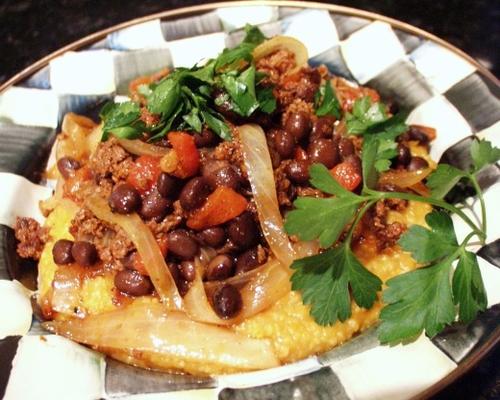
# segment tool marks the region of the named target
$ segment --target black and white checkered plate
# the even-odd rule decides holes
[[[478,249],[481,271],[488,294],[488,309],[469,325],[455,325],[431,340],[425,336],[406,346],[380,346],[372,329],[344,345],[324,354],[270,370],[208,378],[174,375],[141,370],[116,362],[64,338],[42,332],[32,314],[28,291],[12,277],[29,284],[30,278],[16,256],[12,228],[15,215],[31,216],[42,221],[36,202],[50,195],[52,189],[34,184],[20,176],[34,181],[47,156],[63,115],[67,112],[93,113],[103,101],[125,93],[129,81],[136,76],[152,73],[163,67],[190,66],[204,58],[215,56],[225,47],[239,43],[245,23],[258,24],[266,35],[284,34],[298,38],[308,47],[311,65],[326,64],[332,72],[376,89],[386,98],[393,98],[402,106],[412,110],[407,122],[435,127],[438,135],[430,153],[434,158],[459,166],[467,162],[468,150],[472,136],[485,137],[500,147],[500,113],[499,86],[472,61],[443,43],[388,19],[331,6],[280,5],[276,1],[271,5],[224,5],[193,14],[193,10],[159,19],[144,19],[138,23],[99,37],[90,46],[75,49],[52,59],[41,69],[0,93],[0,305],[0,397],[7,399],[192,399],[403,399],[415,396],[449,374],[488,344],[497,339],[500,295],[500,226],[498,222],[500,198],[499,171],[497,166],[490,167],[480,176],[488,211],[488,245]],[[457,218],[454,222],[458,239],[468,230]],[[469,212],[473,216],[477,206],[475,198],[468,198]]]

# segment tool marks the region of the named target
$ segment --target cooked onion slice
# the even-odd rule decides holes
[[[308,55],[307,49],[303,43],[293,37],[283,36],[277,36],[265,41],[256,47],[253,51],[253,56],[256,61],[273,53],[280,50],[285,50],[289,51],[295,55],[295,60],[297,68],[307,65]]]
[[[172,149],[150,144],[137,139],[133,140],[123,139],[118,139],[118,144],[130,153],[139,156],[143,155],[147,155],[157,157],[161,157],[173,151]]]
[[[58,160],[63,157],[70,157],[78,160],[82,160],[90,155],[91,150],[88,137],[95,129],[98,126],[89,118],[72,113],[66,113],[62,122],[62,133],[58,138],[56,146],[56,159]]]
[[[162,304],[155,303],[135,304],[109,312],[81,319],[72,319],[64,321],[53,321],[43,324],[46,329],[74,340],[97,348],[120,349],[138,353],[142,352],[153,353],[172,359],[172,363],[178,365],[193,363],[208,363],[226,370],[254,370],[278,366],[279,363],[269,342],[265,340],[250,339],[224,328],[192,321],[183,313],[175,311],[167,311]]]
[[[379,185],[393,185],[400,188],[405,188],[413,186],[420,182],[425,178],[432,172],[432,168],[426,168],[415,171],[399,170],[390,170],[382,174],[379,179]]]
[[[283,228],[283,220],[279,208],[276,192],[273,170],[265,135],[263,131],[258,125],[252,124],[246,124],[238,128],[242,145],[245,165],[251,186],[263,233],[273,253],[276,257],[284,266],[288,267],[292,262],[295,257],[295,252]]]
[[[233,323],[229,320],[221,319],[215,312],[210,304],[206,294],[202,279],[204,269],[210,260],[215,256],[215,252],[208,249],[201,249],[200,256],[195,258],[196,274],[195,279],[191,284],[189,289],[183,299],[184,303],[184,308],[186,312],[193,320],[212,324],[227,325]]]
[[[182,300],[162,254],[154,237],[150,230],[143,222],[137,214],[121,215],[112,213],[106,201],[101,197],[97,195],[93,195],[86,199],[85,204],[98,218],[106,222],[120,226],[127,234],[135,246],[141,258],[155,288],[163,302],[169,307],[181,308],[182,304]]]

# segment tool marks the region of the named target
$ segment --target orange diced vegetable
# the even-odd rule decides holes
[[[330,170],[331,174],[336,181],[347,190],[352,191],[357,188],[360,183],[362,179],[361,174],[357,167],[353,163],[345,161],[339,164],[338,164]]]
[[[139,192],[143,194],[150,190],[155,185],[159,175],[161,172],[159,164],[161,158],[147,155],[143,155],[137,158],[127,178],[127,182],[136,188]]]
[[[187,133],[178,131],[173,131],[168,134],[168,139],[176,153],[179,163],[177,170],[172,174],[180,178],[186,178],[195,175],[198,171],[200,164],[200,157],[199,152],[195,144],[193,136]]]
[[[220,186],[213,193],[209,195],[206,202],[202,207],[195,211],[187,221],[187,227],[194,229],[199,230],[224,223],[240,215],[246,210],[248,202],[244,197],[230,188]]]

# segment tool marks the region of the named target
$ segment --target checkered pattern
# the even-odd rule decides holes
[[[170,20],[153,20],[114,32],[85,50],[66,53],[16,87],[12,87],[0,95],[0,171],[20,173],[28,161],[17,154],[40,154],[60,125],[63,115],[69,111],[87,113],[97,109],[103,101],[126,93],[129,82],[136,76],[151,73],[165,67],[191,66],[204,58],[214,57],[226,46],[236,46],[244,35],[243,28],[246,23],[258,24],[266,35],[290,35],[300,40],[308,47],[311,65],[325,64],[334,73],[377,89],[384,98],[389,98],[411,111],[407,122],[432,126],[437,129],[437,138],[432,147],[432,156],[454,165],[462,165],[473,135],[488,138],[500,145],[500,103],[498,89],[478,73],[473,65],[459,56],[435,43],[393,28],[387,23],[313,9],[301,10],[293,7],[253,6],[217,9],[203,14]],[[490,244],[478,250],[481,270],[489,296],[489,309],[473,322],[471,330],[461,326],[432,340],[424,336],[409,346],[380,347],[372,330],[338,348],[319,356],[271,370],[207,379],[147,372],[112,361],[60,337],[48,336],[46,341],[40,340],[40,328],[31,329],[31,335],[0,340],[0,349],[5,365],[12,365],[7,376],[0,376],[0,398],[4,392],[6,398],[65,398],[76,391],[84,398],[122,398],[143,393],[163,393],[161,398],[188,398],[197,389],[209,398],[232,399],[257,399],[269,394],[281,399],[295,397],[353,399],[411,397],[449,373],[496,325],[490,322],[498,320],[500,273],[499,246],[500,230],[498,224],[489,224]],[[497,206],[500,202],[499,169],[494,166],[481,173],[480,182],[484,189],[491,221],[497,220]],[[27,187],[19,178],[13,178],[12,195],[19,195],[20,190],[37,198],[44,194],[38,186]],[[11,334],[26,334],[26,309],[21,306]],[[43,374],[45,370],[54,377],[59,370],[66,378],[57,385],[46,385],[51,379]],[[462,236],[466,230],[461,220],[454,220],[457,235]],[[13,232],[2,226],[0,238],[8,241]],[[21,293],[11,286],[9,294],[15,292],[20,304],[26,305]],[[0,221],[11,226],[12,219],[7,212]],[[475,199],[470,198],[471,214],[477,207]],[[6,277],[5,265],[0,264],[0,276]],[[42,373],[41,378],[30,373],[34,368]],[[41,158],[33,157],[32,165],[39,165]],[[31,376],[30,385],[26,385],[23,376]],[[3,209],[17,212],[13,205]],[[5,175],[0,175],[0,182],[5,183]]]

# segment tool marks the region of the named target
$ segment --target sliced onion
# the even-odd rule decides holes
[[[212,324],[225,325],[229,325],[233,321],[221,319],[215,312],[209,302],[206,294],[202,279],[204,267],[215,256],[215,252],[208,249],[202,249],[199,256],[195,258],[196,274],[195,279],[191,284],[189,289],[183,299],[185,311],[193,320]]]
[[[379,179],[379,184],[384,185],[395,185],[396,187],[405,188],[415,185],[420,182],[425,178],[432,172],[432,168],[425,168],[416,171],[398,170],[390,170],[382,174]]]
[[[301,67],[307,65],[308,59],[308,54],[307,49],[303,43],[293,37],[285,36],[277,36],[265,41],[256,47],[253,51],[253,56],[256,61],[280,50],[285,50],[289,51],[295,55],[296,66]]]
[[[156,354],[171,360],[172,366],[207,363],[226,370],[254,370],[278,366],[279,362],[270,343],[266,340],[251,339],[224,328],[192,321],[184,313],[165,310],[163,305],[155,303],[135,304],[109,312],[80,319],[72,319],[64,321],[53,321],[43,324],[46,329],[79,342],[99,348],[123,349],[132,352]]]
[[[138,156],[145,155],[157,157],[161,157],[173,151],[172,149],[158,146],[147,143],[137,139],[135,140],[122,139],[118,139],[118,144],[130,153]]]
[[[284,231],[283,226],[283,220],[279,208],[276,192],[273,170],[271,160],[264,132],[258,125],[252,124],[246,124],[238,128],[242,145],[244,160],[254,199],[258,213],[261,226],[264,236],[276,258],[286,267],[290,266],[295,257],[295,253],[287,235]]]
[[[63,157],[70,157],[78,160],[82,160],[90,155],[90,150],[87,138],[97,125],[89,118],[72,113],[67,113],[64,117],[62,124],[62,134],[58,137],[58,141],[56,145],[56,159],[58,160]]]
[[[182,301],[172,276],[165,262],[164,258],[156,241],[150,230],[144,223],[137,214],[124,215],[114,214],[110,209],[106,201],[101,197],[97,195],[92,195],[85,200],[85,206],[91,210],[98,218],[106,222],[120,226],[127,234],[135,246],[152,281],[155,288],[163,302],[169,307],[176,307],[180,309],[182,306]]]
[[[313,240],[309,241],[300,241],[296,242],[293,246],[295,251],[298,258],[302,258],[314,255],[318,253],[320,248],[319,244],[317,240]]]

